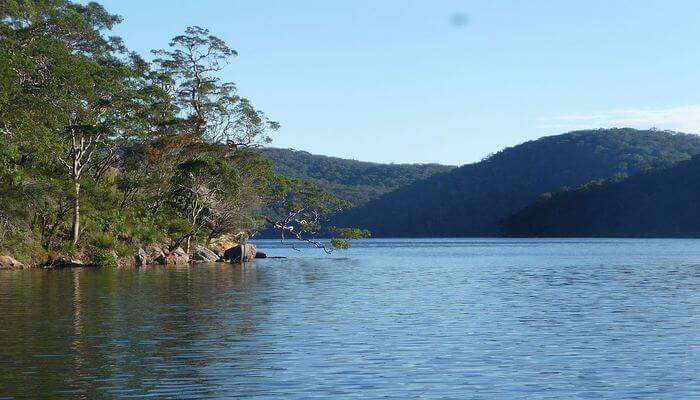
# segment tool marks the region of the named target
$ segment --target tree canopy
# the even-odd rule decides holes
[[[385,237],[466,236],[499,236],[503,219],[536,200],[540,195],[566,187],[576,187],[597,179],[607,179],[619,173],[628,174],[667,166],[700,153],[700,136],[653,130],[638,130],[626,128],[579,131],[538,139],[505,149],[479,162],[465,166],[415,182],[378,198],[363,206],[345,211],[333,219],[332,223],[341,226],[352,223],[371,230],[373,235]]]
[[[0,251],[9,251],[25,260],[36,261],[58,254],[75,255],[96,259],[127,257],[138,247],[159,241],[189,249],[192,242],[206,242],[219,235],[244,231],[250,236],[274,219],[266,213],[289,200],[277,193],[294,190],[299,184],[276,174],[267,161],[252,150],[269,142],[280,124],[270,120],[237,90],[235,83],[221,80],[220,72],[228,66],[237,52],[205,28],[193,26],[173,38],[166,48],[154,50],[152,63],[126,48],[120,38],[110,35],[111,29],[122,20],[97,3],[81,4],[66,0],[8,0],[0,3]],[[310,183],[302,184],[311,188],[293,204],[307,202],[306,210],[313,209],[319,226],[330,212],[337,212],[345,203]],[[298,240],[313,240],[315,230],[304,229],[293,236]]]
[[[503,233],[508,236],[543,237],[700,237],[700,208],[696,207],[700,200],[700,155],[688,160],[682,161],[671,167],[641,172],[628,177],[623,175],[606,180],[592,181],[578,188],[551,193],[519,211],[505,220]]]
[[[261,154],[271,163],[276,172],[289,177],[310,181],[325,189],[355,206],[363,205],[367,202],[399,188],[420,180],[425,179],[435,174],[450,171],[456,167],[437,164],[384,164],[317,155],[302,151],[267,147],[261,150]]]

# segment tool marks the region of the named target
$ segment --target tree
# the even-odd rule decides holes
[[[189,232],[177,239],[173,247],[177,247],[182,241],[186,241],[185,251],[189,251],[191,240],[205,224],[207,221],[206,217],[222,211],[223,204],[232,204],[239,198],[240,188],[240,177],[237,170],[226,160],[210,156],[201,156],[193,160],[178,165],[178,173],[175,177],[173,184],[175,191],[173,198],[177,208],[181,210],[190,226]]]
[[[283,242],[288,237],[311,244],[329,253],[336,248],[344,249],[348,247],[347,239],[358,239],[371,236],[369,231],[352,228],[336,228],[328,229],[329,233],[333,233],[337,235],[331,238],[331,244],[330,248],[315,237],[322,233],[323,225],[328,217],[349,207],[350,203],[339,198],[310,182],[291,179],[279,176],[271,187],[270,195],[271,195],[269,211],[265,218],[273,229],[279,231]]]
[[[123,49],[119,38],[105,38],[101,32],[111,29],[121,18],[106,12],[99,4],[78,5],[68,1],[10,1],[2,10],[4,18],[2,37],[10,56],[9,67],[16,77],[13,97],[24,112],[20,113],[24,121],[13,120],[19,125],[12,127],[5,118],[5,135],[19,135],[19,144],[35,148],[47,145],[43,152],[62,165],[70,178],[73,190],[72,197],[73,208],[72,241],[77,245],[80,229],[80,193],[81,181],[109,136],[116,134],[112,127],[123,123],[124,117],[119,99],[124,97],[127,66],[115,56]],[[26,126],[21,125],[29,118],[49,134],[48,140],[41,142],[33,129],[21,132]]]
[[[263,159],[250,150],[270,141],[270,134],[280,127],[238,93],[233,83],[220,80],[219,74],[236,52],[204,28],[192,27],[173,39],[168,49],[157,51],[153,65],[127,50],[120,39],[107,34],[121,19],[96,3],[78,4],[68,0],[6,0],[0,2],[0,249],[18,251],[24,246],[32,256],[43,252],[32,245],[41,243],[45,254],[54,250],[101,259],[119,249],[124,257],[135,246],[173,238],[175,246],[185,242],[188,250],[192,240],[208,240],[223,233],[254,232],[262,223],[261,212],[273,201],[282,200],[280,207],[297,207],[297,200],[312,202],[305,211],[332,209],[333,200],[320,193],[302,191],[292,203],[290,196],[273,197],[280,179]],[[294,183],[294,191],[304,186]],[[303,232],[313,232],[308,225]]]
[[[247,147],[271,141],[269,133],[278,129],[280,124],[269,120],[246,99],[239,96],[233,82],[223,82],[216,74],[223,70],[231,58],[238,54],[222,40],[212,34],[206,29],[197,26],[187,28],[184,35],[175,36],[170,43],[170,49],[153,51],[158,58],[154,61],[162,74],[169,77],[174,102],[181,114],[184,133],[194,142],[226,145],[235,150],[240,147]]]
[[[209,229],[208,240],[215,236],[237,229],[253,229],[258,223],[251,211],[262,206],[262,199],[259,193],[262,182],[251,178],[252,164],[246,166],[245,160],[251,160],[249,153],[241,152],[246,148],[270,141],[269,134],[280,127],[278,123],[270,121],[246,99],[239,96],[234,83],[222,81],[217,75],[237,53],[224,42],[201,27],[188,27],[183,35],[176,36],[170,43],[170,49],[155,51],[157,71],[171,95],[177,117],[176,133],[162,138],[160,149],[171,149],[167,159],[177,160],[179,174],[174,176],[177,186],[172,193],[174,197],[173,202],[180,205],[177,209],[183,212],[191,228],[184,237],[188,248],[191,239],[201,228]],[[212,189],[221,187],[216,176],[210,173],[214,165],[224,172],[223,161],[247,170],[246,179],[238,177],[236,192]]]

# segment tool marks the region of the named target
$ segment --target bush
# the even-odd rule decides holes
[[[148,244],[156,243],[160,240],[162,240],[164,235],[155,227],[148,226],[150,227],[145,227],[141,229],[136,233],[138,233],[137,238],[141,243]]]
[[[34,237],[27,235],[18,235],[8,242],[4,243],[2,250],[6,250],[11,253],[13,257],[19,261],[29,265],[34,265],[39,264],[46,260],[48,256],[47,250],[41,246],[40,241],[34,239]]]
[[[97,267],[117,267],[118,265],[117,259],[115,255],[111,252],[103,249],[99,249],[93,254],[92,261]]]
[[[120,242],[118,242],[115,247],[114,249],[118,256],[121,257],[130,257],[134,255],[134,247],[126,243]]]
[[[113,249],[116,244],[116,238],[108,233],[98,233],[94,239],[94,246],[102,250],[108,250]]]
[[[76,257],[79,253],[79,251],[77,247],[71,242],[63,242],[59,247],[59,253],[70,257]]]

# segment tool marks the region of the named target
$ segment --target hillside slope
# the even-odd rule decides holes
[[[333,222],[338,226],[360,226],[371,230],[375,236],[387,237],[454,236],[495,236],[499,234],[501,221],[537,199],[542,193],[556,190],[564,186],[576,187],[593,180],[610,177],[617,173],[632,173],[667,166],[700,153],[700,136],[652,130],[643,131],[625,128],[581,131],[546,137],[508,148],[480,162],[464,166],[408,185],[357,208],[349,210],[337,216]]]
[[[669,168],[636,174],[622,181],[591,184],[575,190],[556,193],[550,198],[532,204],[505,221],[505,234],[510,236],[587,237],[700,237],[700,155],[690,160],[681,162]]]
[[[349,201],[355,205],[361,205],[382,195],[419,180],[427,178],[434,174],[451,170],[456,167],[436,164],[384,164],[352,160],[311,154],[307,152],[290,149],[270,148],[265,148],[260,151],[271,163],[276,172],[289,177],[312,181],[339,197]]]

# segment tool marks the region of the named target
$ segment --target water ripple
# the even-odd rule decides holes
[[[425,240],[364,240],[348,252],[326,257],[309,248],[297,252],[272,241],[260,244],[270,254],[294,258],[260,260],[254,267],[218,264],[178,268],[159,267],[118,270],[0,271],[0,398],[221,398],[244,397],[285,398],[661,399],[700,398],[700,240],[559,240],[429,239]]]

